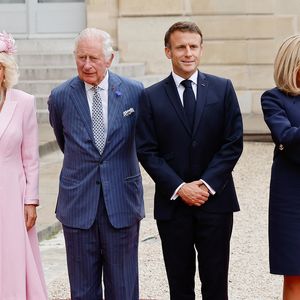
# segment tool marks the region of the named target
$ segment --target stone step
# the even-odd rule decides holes
[[[36,66],[58,66],[65,65],[69,66],[71,65],[75,65],[74,55],[71,53],[55,53],[57,54],[51,53],[27,53],[25,54],[19,54],[16,56],[16,60],[19,66],[19,67]]]
[[[45,95],[49,95],[50,91],[55,87],[64,81],[65,80],[20,80],[18,84],[16,86],[17,89],[20,89],[26,92],[34,95],[39,94]]]
[[[150,75],[146,75],[135,77],[134,79],[143,83],[144,87],[147,87],[154,84],[163,79],[167,77],[169,75],[163,74],[148,74]]]
[[[36,54],[45,53],[73,53],[74,47],[74,39],[72,38],[68,39],[64,38],[60,38],[52,39],[43,38],[41,39],[16,39],[16,43],[17,49],[19,54],[27,54],[38,53]]]
[[[49,95],[43,95],[35,94],[36,106],[37,109],[40,110],[46,109],[48,108],[48,104],[47,103]]]
[[[65,52],[57,53],[42,52],[34,53],[36,52],[26,53],[19,53],[16,57],[17,62],[19,66],[19,67],[46,66],[60,66],[64,65],[71,66],[75,66],[75,59],[73,54],[73,50],[70,52]],[[121,61],[120,60],[119,52],[115,50],[114,55],[113,65],[117,64]]]
[[[32,66],[28,67],[22,67],[19,69],[20,73],[20,81],[27,80],[25,81],[32,80],[36,80],[38,85],[40,80],[65,80],[72,77],[76,76],[77,72],[75,66]]]
[[[42,124],[49,123],[49,114],[48,109],[39,109],[37,112],[37,119],[39,124]]]
[[[77,75],[77,70],[75,66],[52,66],[36,66],[20,67],[20,80],[58,80],[62,79],[65,80],[73,77]],[[122,63],[113,65],[110,69],[114,72],[120,75],[128,77],[134,77],[141,76],[145,74],[145,65],[142,63]]]

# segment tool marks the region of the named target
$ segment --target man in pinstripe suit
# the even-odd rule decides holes
[[[113,59],[113,55],[110,36],[106,32],[93,28],[87,28],[80,33],[75,42],[75,54],[78,76],[63,83],[52,91],[49,100],[50,122],[53,128],[58,144],[64,155],[63,167],[60,176],[59,192],[56,210],[57,218],[62,222],[66,245],[68,268],[72,300],[98,300],[103,298],[102,287],[102,272],[104,285],[104,295],[106,300],[138,300],[138,268],[137,255],[139,223],[144,216],[142,181],[135,148],[135,128],[138,102],[143,89],[142,84],[119,76],[108,71]]]

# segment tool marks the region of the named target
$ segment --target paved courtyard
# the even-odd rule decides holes
[[[246,142],[242,156],[234,172],[235,181],[241,207],[241,211],[234,215],[234,228],[232,237],[229,285],[230,300],[281,300],[281,289],[282,281],[281,276],[269,275],[268,260],[267,221],[268,199],[268,188],[273,147],[271,143],[264,143]],[[147,216],[142,222],[141,227],[139,256],[140,260],[140,299],[168,300],[168,289],[162,257],[160,242],[154,221],[152,217],[153,207],[153,181],[144,173],[145,200]],[[69,297],[63,237],[60,233],[51,239],[40,242],[45,273],[50,299],[65,299]],[[46,163],[42,164],[42,169],[61,163],[61,155],[53,155],[44,159]],[[201,299],[199,279],[196,283],[197,289],[196,299]]]

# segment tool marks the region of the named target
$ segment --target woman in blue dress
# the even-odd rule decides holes
[[[271,175],[269,201],[269,251],[270,273],[284,275],[283,294],[283,300],[300,300],[300,70],[300,35],[296,35],[286,39],[280,47],[275,60],[274,69],[274,78],[276,87],[263,93],[261,101],[265,121],[271,132],[273,141],[275,145]]]

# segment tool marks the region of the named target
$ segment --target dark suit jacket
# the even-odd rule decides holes
[[[261,98],[265,121],[271,132],[273,140],[275,144],[274,159],[284,159],[288,160],[292,163],[300,164],[300,112],[300,96],[293,96],[285,94],[277,88],[273,88],[263,94]]]
[[[275,144],[270,187],[270,213],[281,211],[290,211],[296,213],[299,208],[299,201],[300,185],[299,186],[300,175],[300,96],[293,96],[285,94],[277,88],[264,92],[261,98],[265,121],[271,131],[272,137]],[[285,217],[289,216],[286,212]]]
[[[140,112],[137,129],[137,146],[139,159],[143,166],[156,183],[154,216],[159,220],[167,220],[171,218],[174,210],[181,200],[169,200],[180,183],[203,179],[217,192],[199,209],[211,212],[230,212],[239,210],[237,198],[231,173],[242,151],[242,142],[243,136],[241,115],[237,99],[231,81],[199,72],[197,90],[197,102],[194,129],[190,130],[172,75],[158,83],[146,89],[140,104]]]
[[[100,155],[94,142],[89,108],[83,81],[76,77],[64,83],[52,91],[49,100],[50,122],[54,130],[58,144],[64,153],[64,159],[60,179],[59,192],[56,211],[57,218],[66,226],[85,229],[92,225],[96,217],[101,188],[109,219],[112,225],[117,228],[130,226],[137,222],[144,217],[142,182],[135,146],[135,128],[139,101],[143,88],[140,83],[123,78],[110,72],[109,77],[108,106],[108,133],[105,147],[102,155]]]

